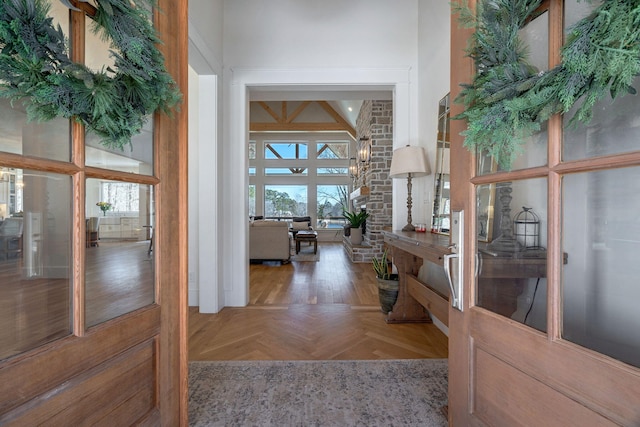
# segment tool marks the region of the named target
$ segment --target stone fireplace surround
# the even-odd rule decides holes
[[[393,101],[364,101],[356,122],[356,131],[359,143],[360,138],[367,137],[371,140],[371,160],[370,165],[365,174],[354,183],[354,190],[351,194],[352,208],[358,211],[362,208],[366,209],[370,216],[367,220],[366,231],[361,245],[352,245],[348,237],[343,237],[343,245],[352,262],[371,262],[372,258],[381,256],[383,249],[383,241],[382,230],[392,228],[392,182],[388,175],[393,151]]]

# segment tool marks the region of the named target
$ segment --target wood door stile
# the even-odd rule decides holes
[[[399,287],[398,298],[391,312],[387,314],[386,323],[432,322],[429,311],[433,312],[444,324],[448,324],[448,299],[427,284],[420,281],[417,276],[425,260],[442,267],[444,256],[448,251],[448,236],[425,233],[395,231],[393,232],[383,232],[385,242],[390,248],[393,261],[398,271],[399,281]]]
[[[54,227],[68,220],[67,214],[48,223],[49,260],[40,262],[46,267],[37,280],[10,273],[2,275],[3,296],[10,295],[8,310],[0,310],[4,326],[18,331],[8,335],[17,345],[8,348],[0,364],[0,426],[46,425],[132,425],[175,426],[188,424],[187,363],[187,234],[187,150],[188,102],[184,95],[182,105],[169,115],[157,111],[153,121],[153,174],[149,175],[86,166],[85,130],[82,125],[71,120],[69,135],[70,161],[52,160],[41,156],[0,152],[1,166],[32,171],[38,176],[61,175],[60,183],[30,185],[25,200],[44,201],[25,206],[24,212],[58,213],[56,204],[48,202],[59,193],[48,193],[50,187],[60,186],[60,194],[72,200],[68,230]],[[85,211],[94,200],[87,193],[86,179],[122,181],[153,186],[155,198],[155,226],[159,230],[153,257],[146,258],[140,271],[123,271],[137,288],[120,287],[120,281],[100,278],[101,288],[94,299],[88,292],[94,267],[110,257],[108,250],[88,255],[85,246]],[[153,11],[154,25],[162,42],[158,45],[165,58],[165,65],[182,93],[186,95],[188,83],[188,5],[186,1],[159,0]],[[74,61],[83,62],[87,19],[83,11],[70,10],[70,54]],[[103,289],[122,289],[116,316],[101,315],[112,312]],[[132,303],[140,289],[146,290],[144,303]],[[43,134],[59,132],[57,127],[43,124]],[[112,247],[120,256],[136,244],[131,241],[131,247]],[[85,3],[71,0],[76,6],[84,8]],[[48,336],[51,323],[57,324]],[[58,253],[64,242],[65,253]],[[138,245],[145,254],[146,247]]]

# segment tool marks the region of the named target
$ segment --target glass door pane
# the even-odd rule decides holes
[[[477,215],[476,219],[478,236],[477,262],[478,266],[476,305],[546,332],[547,304],[547,260],[546,239],[547,197],[547,180],[542,178],[508,182],[481,185],[476,188],[477,202]]]
[[[14,169],[0,168],[4,171],[0,176],[0,323],[0,360],[27,351],[71,333],[71,274],[70,270],[71,202],[71,180],[69,176],[30,170]],[[10,196],[16,204],[9,210]]]
[[[86,232],[85,251],[86,269],[85,275],[86,319],[87,328],[143,307],[155,301],[153,249],[152,243],[153,209],[151,187],[147,185],[125,182],[94,179],[88,179],[86,183]]]
[[[640,272],[638,257],[640,253],[640,167],[626,168],[575,174],[564,177],[563,185],[563,244],[570,261],[563,268],[563,338],[636,366],[640,366],[640,312],[637,308],[637,303],[640,299],[640,287],[638,283]]]

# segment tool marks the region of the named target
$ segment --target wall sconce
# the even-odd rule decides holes
[[[361,137],[359,141],[360,141],[359,145],[358,158],[362,168],[365,172],[368,168],[370,163],[371,157],[371,146],[369,137]]]
[[[359,171],[358,164],[355,157],[351,157],[349,161],[349,172],[350,176],[354,182],[358,180],[359,176]]]

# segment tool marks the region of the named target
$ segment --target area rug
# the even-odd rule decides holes
[[[315,255],[313,252],[313,246],[309,249],[302,250],[297,254],[295,254],[295,249],[290,259],[293,262],[320,262],[320,250],[319,246]]]
[[[447,404],[448,363],[446,359],[420,359],[416,360],[333,361],[213,361],[189,363],[189,426],[448,426],[441,409]]]
[[[290,249],[291,261],[296,262],[320,262],[320,246],[319,244],[315,255],[314,252],[314,245],[303,242],[301,245],[300,251],[296,254],[295,247],[295,242]]]

